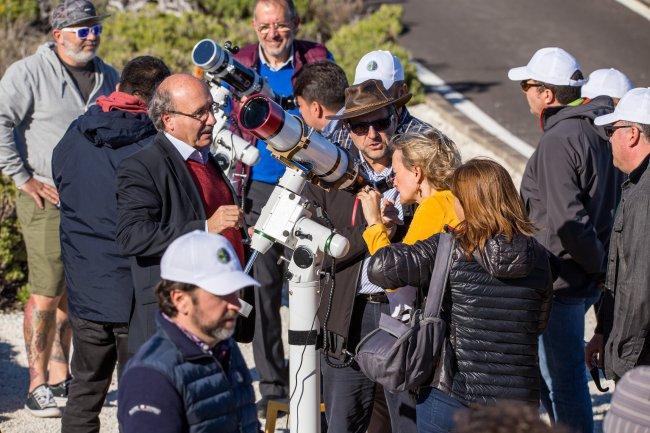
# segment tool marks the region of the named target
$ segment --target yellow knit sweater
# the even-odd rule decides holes
[[[448,190],[442,191],[437,191],[433,194],[425,199],[419,204],[409,228],[402,242],[411,245],[420,240],[424,240],[437,233],[441,233],[446,225],[454,227],[460,224],[454,208],[454,195]],[[371,255],[381,248],[391,244],[388,234],[387,229],[383,223],[380,223],[367,227],[363,234],[364,239]]]

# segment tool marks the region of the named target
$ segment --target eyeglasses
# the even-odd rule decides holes
[[[97,25],[82,27],[67,27],[60,30],[64,32],[69,32],[76,33],[76,36],[80,39],[86,39],[92,31],[94,36],[99,36],[101,33],[103,28],[101,24],[95,24]]]
[[[213,102],[207,107],[200,109],[194,113],[191,114],[178,111],[170,110],[166,111],[167,113],[172,114],[180,115],[192,118],[200,122],[206,122],[209,117],[210,113],[214,112],[218,105],[217,103]]]
[[[524,80],[520,82],[520,85],[523,92],[527,92],[530,88],[535,87],[544,87],[544,85],[543,83],[539,83],[529,82],[526,80]]]
[[[376,132],[381,132],[387,130],[391,126],[393,119],[393,115],[388,116],[388,117],[367,122],[359,122],[353,123],[347,120],[346,124],[347,128],[352,132],[357,135],[364,135],[368,134],[371,125]]]
[[[631,125],[620,125],[618,126],[605,126],[604,129],[605,133],[608,138],[612,137],[616,130],[626,128],[631,128],[635,126]]]
[[[279,33],[285,33],[289,32],[293,29],[293,25],[289,23],[273,23],[271,24],[262,24],[257,27],[257,31],[263,36],[268,35],[272,27]]]

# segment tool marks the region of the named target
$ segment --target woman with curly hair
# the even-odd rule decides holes
[[[418,205],[408,229],[402,241],[407,244],[426,239],[435,234],[442,232],[445,226],[455,227],[459,222],[458,214],[460,209],[454,196],[449,189],[451,177],[454,171],[461,163],[460,155],[453,141],[441,132],[435,129],[422,133],[412,133],[395,136],[390,143],[392,151],[392,166],[394,174],[394,184],[399,193],[399,200],[402,205],[417,203]],[[383,210],[381,205],[382,195],[374,189],[367,187],[358,193],[364,215],[368,226],[362,235],[372,256],[380,248],[391,244],[390,237],[393,227],[388,215],[393,203],[384,203]],[[417,293],[413,287],[404,287],[397,290],[388,290],[390,310],[394,316],[401,316],[411,307]]]

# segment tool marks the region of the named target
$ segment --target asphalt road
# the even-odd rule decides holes
[[[414,57],[514,134],[532,145],[536,145],[540,135],[539,124],[532,116],[517,83],[507,80],[508,68],[525,65],[536,50],[546,46],[559,46],[576,56],[582,66],[585,75],[596,69],[614,67],[627,74],[636,86],[650,86],[650,21],[612,0],[440,0],[412,0],[403,2],[405,31],[400,40]]]

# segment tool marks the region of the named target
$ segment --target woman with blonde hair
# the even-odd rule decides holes
[[[451,190],[462,205],[464,219],[453,232],[455,241],[441,315],[447,323],[447,339],[437,366],[432,375],[432,386],[419,389],[417,412],[418,432],[449,432],[453,427],[453,413],[471,404],[490,404],[503,399],[522,401],[539,406],[540,386],[537,336],[546,328],[552,291],[552,278],[547,251],[533,238],[534,227],[527,217],[521,200],[507,171],[496,162],[483,159],[473,159],[460,166],[451,178]],[[412,285],[426,292],[431,278],[439,238],[438,234],[412,245],[394,244],[378,250],[369,262],[368,277],[371,282],[383,288]]]
[[[449,190],[451,177],[454,171],[461,163],[460,155],[453,141],[438,130],[433,129],[426,132],[397,135],[390,142],[392,152],[392,167],[394,174],[393,183],[399,193],[399,197],[401,205],[417,203],[418,207],[403,241],[404,243],[411,244],[418,240],[422,240],[442,231],[445,225],[456,226],[459,222],[454,205],[454,196]],[[367,186],[358,195],[368,227],[363,234],[371,255],[380,248],[390,244],[389,231],[381,210],[381,193]]]
[[[417,203],[418,205],[408,229],[402,241],[408,245],[426,239],[434,234],[442,232],[446,225],[453,227],[459,223],[453,194],[449,190],[450,180],[455,168],[460,165],[461,159],[454,142],[438,130],[433,129],[422,133],[414,133],[398,135],[391,140],[393,179],[394,184],[399,194],[399,200],[402,205]],[[381,206],[382,194],[368,187],[358,193],[364,216],[368,226],[362,235],[372,256],[379,248],[390,245],[391,231],[395,226],[389,215],[394,208],[392,203],[386,202]],[[388,290],[387,295],[392,316],[407,320],[416,297],[416,289],[412,287],[403,287],[398,290]]]

